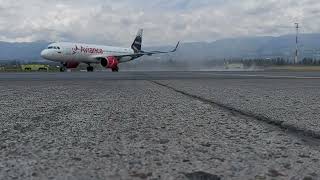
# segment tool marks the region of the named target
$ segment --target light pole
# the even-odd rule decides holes
[[[296,27],[296,48],[295,53],[294,64],[297,64],[298,62],[298,42],[299,28],[299,23],[295,23]]]

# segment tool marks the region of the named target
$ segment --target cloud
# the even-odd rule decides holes
[[[284,1],[272,0],[259,1],[255,0],[244,0],[240,1],[228,0],[155,0],[151,1],[143,0],[124,0],[120,1],[110,0],[53,0],[49,1],[37,0],[0,0],[0,40],[7,41],[35,41],[39,40],[52,41],[75,41],[116,45],[130,45],[137,30],[141,27],[145,28],[144,44],[153,45],[172,44],[179,40],[188,41],[212,41],[217,39],[244,36],[254,36],[277,35],[294,33],[293,22],[300,22],[305,33],[319,32],[320,28],[319,12],[320,6],[320,1],[314,0],[288,0]]]

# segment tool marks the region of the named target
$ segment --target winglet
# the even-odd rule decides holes
[[[171,52],[174,52],[178,49],[180,42],[179,40],[176,46]]]

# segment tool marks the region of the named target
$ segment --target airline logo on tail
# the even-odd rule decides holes
[[[135,39],[131,47],[134,51],[136,53],[140,52],[142,48],[142,43],[143,29],[140,29],[137,34]]]

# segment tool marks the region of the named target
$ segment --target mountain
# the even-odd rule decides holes
[[[270,36],[256,37],[246,37],[227,39],[218,40],[213,42],[208,43],[204,42],[190,43],[183,43],[176,54],[175,59],[188,60],[200,60],[198,59],[207,60],[215,59],[236,58],[269,58],[276,57],[293,58],[295,51],[295,35],[283,35],[285,36],[274,37]],[[320,53],[320,33],[318,34],[303,34],[299,35],[299,49],[300,57],[314,57]],[[170,47],[160,47],[160,49],[167,49]]]
[[[171,59],[187,61],[194,61],[230,58],[255,58],[260,57],[264,58],[281,57],[291,58],[293,56],[295,48],[295,35],[283,35],[285,36],[274,37],[270,36],[256,37],[243,37],[239,38],[223,39],[208,43],[209,42],[204,42],[182,43],[177,52],[172,55],[163,55],[159,57],[162,59]],[[39,55],[42,49],[44,49],[48,44],[48,42],[40,41],[39,42],[23,43],[16,43],[0,42],[0,60],[15,60],[38,61],[44,60]],[[320,33],[318,34],[303,34],[299,35],[299,39],[300,57],[313,57],[320,52]],[[173,48],[168,46],[161,47],[147,47],[144,49],[149,50],[155,49],[166,50]],[[143,59],[155,59],[155,57],[147,57]]]
[[[48,44],[48,42],[42,41],[37,41],[39,42],[23,43],[16,43],[0,42],[0,60],[13,60],[32,61],[42,60],[41,56],[40,58],[40,53]]]

